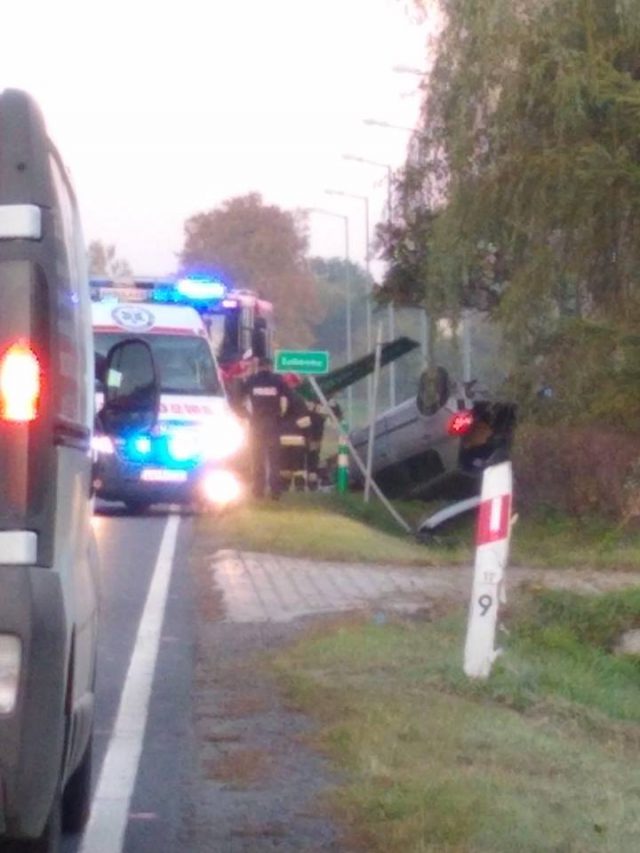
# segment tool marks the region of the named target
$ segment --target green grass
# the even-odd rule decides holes
[[[418,565],[471,565],[474,558],[474,517],[470,514],[452,523],[428,545],[420,545],[413,535],[406,534],[376,498],[366,505],[360,493],[341,495],[333,493],[286,493],[280,502],[251,502],[220,517],[204,516],[197,521],[200,534],[222,547],[330,560]],[[636,571],[640,563],[640,531],[626,530],[596,519],[579,520],[547,514],[518,520],[513,529],[510,565],[537,568],[588,568],[596,570],[615,570]],[[419,502],[395,502],[396,509],[414,530],[420,518],[437,510],[438,504],[425,505]]]
[[[398,564],[411,566],[433,564],[437,558],[400,529],[392,519],[383,518],[380,505],[367,506],[360,500],[348,495],[344,497],[320,494],[287,494],[277,504],[268,500],[249,503],[220,517],[203,516],[197,520],[200,534],[212,538],[219,547],[241,548],[246,551],[265,552],[327,560]]]
[[[509,630],[504,652],[486,683],[467,680],[461,669],[465,614],[456,611],[431,624],[402,623],[382,625],[348,622],[317,630],[296,647],[279,654],[274,664],[291,705],[315,716],[320,724],[316,743],[345,773],[346,783],[332,794],[328,805],[343,822],[352,849],[393,853],[436,851],[636,851],[640,829],[640,666],[637,659],[613,657],[609,648],[620,631],[640,623],[640,589],[591,598],[548,592],[522,597],[508,616]]]
[[[640,564],[640,530],[631,529],[597,518],[578,519],[547,512],[531,517],[522,518],[514,525],[511,552],[511,563],[517,565],[527,565],[550,568],[567,566],[598,569],[636,570]]]

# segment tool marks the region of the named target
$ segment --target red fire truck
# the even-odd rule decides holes
[[[273,356],[273,304],[249,290],[232,290],[227,293],[221,304],[221,311],[206,311],[203,315],[219,361],[221,371],[226,382],[230,382],[245,375],[249,367],[251,358]]]

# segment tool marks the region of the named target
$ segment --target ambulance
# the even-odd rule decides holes
[[[232,410],[225,393],[218,366],[203,320],[196,309],[188,305],[132,301],[131,288],[119,294],[117,286],[107,292],[101,287],[98,300],[92,303],[94,345],[98,367],[96,386],[96,410],[100,408],[102,390],[101,361],[115,344],[132,337],[148,343],[159,373],[161,391],[158,421],[151,432],[137,431],[118,438],[100,434],[93,438],[97,461],[94,483],[96,496],[102,500],[124,502],[130,514],[138,514],[157,503],[221,507],[239,501],[243,491],[242,467],[247,443],[246,425]]]

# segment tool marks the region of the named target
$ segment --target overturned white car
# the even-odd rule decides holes
[[[459,383],[452,381],[444,367],[438,367],[424,372],[420,379],[416,396],[380,414],[375,421],[372,474],[379,486],[390,496],[429,501],[437,498],[460,499],[478,494],[482,469],[509,455],[516,421],[516,407],[512,403],[495,401],[475,382]],[[362,459],[368,458],[369,426],[352,431],[348,437]],[[356,487],[363,485],[363,476],[352,461],[349,480]]]

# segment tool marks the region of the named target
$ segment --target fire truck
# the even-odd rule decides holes
[[[116,281],[106,278],[91,278],[91,289],[93,301],[140,302],[170,305],[189,305],[196,309],[204,321],[225,385],[231,386],[232,382],[246,373],[252,357],[273,356],[273,305],[252,291],[228,288],[223,282],[211,277],[189,275],[184,277],[166,278],[138,278]]]

